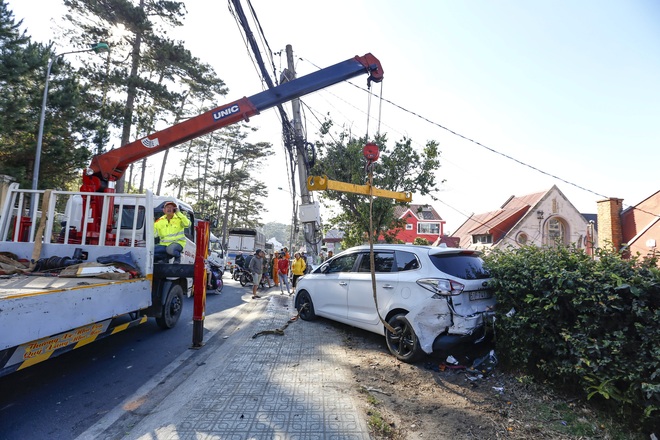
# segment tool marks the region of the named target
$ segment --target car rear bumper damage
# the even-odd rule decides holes
[[[470,327],[468,332],[464,333],[457,333],[455,327],[450,333],[438,335],[432,345],[433,351],[445,351],[457,345],[470,343],[477,344],[483,341],[489,334],[493,332],[494,315],[494,311],[486,311],[468,317],[479,323],[476,327]]]

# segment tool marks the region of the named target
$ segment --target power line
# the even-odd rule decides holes
[[[380,96],[381,100],[395,107],[424,121],[440,128],[458,137],[481,147],[487,150],[535,171],[560,181],[577,188],[595,195],[604,199],[609,199],[609,197],[575,183],[567,180],[522,161],[510,155],[501,152],[453,130],[443,125],[391,101]],[[370,90],[349,81],[345,82],[356,88],[370,94],[370,96],[377,96]],[[660,215],[631,205],[625,205],[628,207],[653,216],[659,217]],[[305,60],[318,69],[320,67],[306,59]]]

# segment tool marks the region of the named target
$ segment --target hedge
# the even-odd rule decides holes
[[[598,250],[594,258],[573,247],[543,248],[527,246],[522,248],[494,251],[484,257],[491,273],[498,302],[496,317],[497,350],[500,365],[509,370],[515,370],[562,389],[577,393],[600,404],[639,429],[658,430],[660,417],[660,274],[655,259],[632,258],[627,260],[611,250]]]

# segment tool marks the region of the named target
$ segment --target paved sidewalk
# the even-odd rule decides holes
[[[289,324],[283,335],[267,334],[252,338],[257,332],[282,328],[296,313],[290,297],[272,289],[259,294],[264,296],[245,305],[252,308],[241,328],[228,335],[219,334],[208,340],[203,350],[209,350],[208,357],[185,381],[135,424],[120,435],[110,429],[94,433],[94,438],[159,439],[203,439],[260,440],[369,439],[368,428],[354,399],[355,387],[351,378],[350,368],[344,361],[346,352],[336,333],[322,321],[307,322],[298,320]]]

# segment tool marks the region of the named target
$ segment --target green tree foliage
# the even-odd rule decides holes
[[[262,199],[267,196],[265,184],[257,178],[269,157],[273,154],[272,145],[264,142],[250,143],[245,140],[252,129],[243,124],[234,124],[186,144],[186,154],[181,164],[181,174],[167,181],[168,185],[179,188],[179,197],[183,196],[187,199],[194,200],[193,205],[201,218],[206,218],[217,226],[211,230],[219,237],[226,237],[226,231],[233,227],[260,227],[260,216],[264,209]]]
[[[380,157],[373,169],[373,187],[394,191],[425,195],[437,190],[435,171],[439,166],[439,156],[438,143],[430,140],[420,152],[413,148],[411,139],[405,138],[388,148],[386,135],[380,135],[374,139],[380,150]],[[313,175],[327,175],[328,179],[360,185],[367,184],[367,174],[362,150],[367,141],[363,138],[355,138],[343,131],[334,141],[316,143],[317,161],[311,170]],[[334,191],[326,191],[321,194],[321,200],[331,201],[339,205],[341,212],[329,222],[345,232],[343,243],[345,247],[366,242],[368,236],[370,211],[368,196]],[[374,240],[382,235],[387,242],[391,242],[394,238],[388,231],[402,226],[394,217],[395,200],[382,198],[373,198],[373,220]],[[322,136],[327,135],[332,122],[324,126]]]
[[[167,35],[172,28],[180,26],[185,15],[185,7],[183,2],[163,0],[111,0],[100,2],[93,0],[64,0],[71,13],[66,16],[72,26],[68,34],[73,44],[81,39],[111,42],[112,51],[104,65],[88,63],[84,71],[90,83],[94,84],[103,104],[103,110],[97,123],[100,128],[97,140],[99,153],[109,140],[112,128],[122,131],[119,146],[173,124],[184,118],[198,115],[193,111],[204,101],[216,101],[218,96],[224,96],[227,92],[224,82],[218,78],[211,66],[194,57],[181,41],[172,40]],[[144,175],[142,171],[139,192],[143,189]],[[141,168],[146,170],[146,159]],[[161,172],[158,187],[163,179]]]
[[[2,0],[0,6],[0,173],[11,175],[24,187],[31,186],[43,95],[49,61],[54,55],[50,47],[32,43],[28,35],[19,31],[20,23],[15,22],[13,14],[8,8],[6,2]],[[50,188],[69,189],[71,182],[79,178],[80,169],[89,161],[88,139],[95,137],[91,116],[98,112],[98,106],[86,86],[64,58],[55,57],[52,65],[45,118],[39,178],[39,188]]]
[[[429,241],[425,238],[421,237],[416,237],[413,242],[414,245],[429,245]]]
[[[498,356],[503,366],[520,371],[568,390],[577,392],[602,404],[608,404],[612,410],[632,421],[644,420],[647,425],[660,418],[660,274],[655,260],[625,259],[610,250],[600,250],[594,260],[575,247],[550,249],[529,246],[510,250],[496,250],[485,258],[494,280],[492,285],[497,294],[498,304],[496,326]]]

